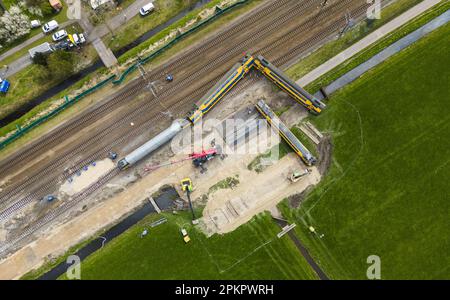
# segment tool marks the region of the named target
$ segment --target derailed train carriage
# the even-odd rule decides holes
[[[224,97],[250,70],[254,64],[254,57],[250,55],[246,55],[241,61],[241,62],[234,65],[221,79],[218,83],[214,86],[200,99],[198,107],[191,115],[188,119],[193,123],[195,123]]]
[[[217,104],[254,66],[258,70],[312,113],[319,114],[326,105],[307,92],[290,79],[279,69],[273,65],[260,55],[256,58],[248,53],[241,61],[233,66],[198,102],[197,108],[186,119],[193,124],[197,122]],[[186,122],[175,122],[168,128],[149,141],[130,153],[118,162],[118,169],[124,169],[134,164],[169,141],[186,126]],[[285,130],[279,130],[284,139],[294,140],[294,144],[287,142],[308,165],[315,163],[315,159],[309,152],[300,142],[296,142],[293,138],[288,132],[289,131],[286,127]]]
[[[326,105],[302,88],[292,80],[285,75],[282,71],[272,64],[266,60],[263,56],[259,55],[255,60],[255,64],[256,68],[262,72],[267,78],[273,82],[279,87],[286,92],[295,100],[306,108],[310,112],[317,115],[326,107]]]
[[[280,135],[288,144],[303,161],[309,166],[313,165],[318,161],[311,153],[300,141],[276,115],[270,108],[263,100],[259,100],[256,105],[257,110],[264,116],[270,125],[278,131]]]

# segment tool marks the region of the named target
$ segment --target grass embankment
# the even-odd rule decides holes
[[[160,218],[162,215],[151,215],[106,245],[102,250],[98,251],[87,258],[81,264],[81,279],[88,279],[316,279],[316,276],[287,235],[278,240],[276,235],[280,230],[268,214],[260,214],[247,223],[231,233],[220,236],[216,235],[208,238],[189,222],[190,214],[186,212],[178,215],[163,214],[169,221],[154,228],[149,228],[149,233],[145,238],[140,238],[140,234],[144,228],[148,228],[150,223]],[[187,229],[191,239],[191,243],[185,244],[182,239],[180,231],[181,227]]]
[[[213,22],[200,29],[182,40],[152,61],[152,63],[158,63],[181,51],[187,47],[204,38],[208,34],[220,28],[234,19],[253,8],[262,2],[262,0],[252,0],[222,16]],[[128,59],[136,57],[140,52],[162,39],[172,31],[178,28],[181,28],[196,17],[201,10],[205,9],[212,8],[219,4],[222,0],[212,0],[212,1],[197,9],[192,11],[176,22],[141,44],[122,55],[118,59],[120,63],[125,63]]]
[[[450,169],[450,106],[450,68],[450,26],[446,25],[404,50],[331,97],[328,108],[313,121],[321,130],[332,134],[334,144],[332,165],[328,174],[317,188],[305,199],[300,209],[290,209],[285,202],[281,205],[283,212],[288,219],[302,225],[296,227],[296,231],[315,259],[331,278],[366,278],[367,257],[374,254],[381,258],[381,279],[427,279],[448,278],[450,274],[450,258],[449,254],[450,238],[448,234],[450,205],[447,194]],[[325,234],[322,239],[310,234],[306,228],[312,224],[320,234]]]
[[[414,31],[450,9],[450,1],[443,1],[414,19],[381,39],[365,49],[361,51],[338,66],[312,83],[307,86],[308,90],[314,93],[320,89],[320,87],[325,86],[369,59],[373,56],[410,33]]]
[[[200,41],[206,35],[218,29],[227,24],[240,15],[250,10],[263,1],[261,0],[252,0],[246,4],[222,16],[218,19],[181,41],[171,48],[153,60],[144,67],[149,70],[156,65],[168,59],[172,56],[178,53],[190,45]],[[105,93],[105,89],[101,89],[94,93],[47,122],[32,130],[22,137],[0,150],[1,154],[6,155],[14,151],[31,140],[40,136],[61,122],[72,116],[96,101],[102,98],[101,95]],[[0,129],[0,137],[16,129],[16,125],[22,125],[28,120],[47,109],[51,105],[54,100],[59,99],[68,94],[80,88],[91,79],[104,73],[106,70],[102,68],[63,91],[56,96],[44,102],[17,120]],[[181,23],[185,24],[187,18],[189,14],[171,26],[178,27]],[[136,76],[130,76],[123,82],[126,83]],[[131,55],[135,48],[134,48],[123,55]]]
[[[61,263],[67,260],[68,257],[90,243],[92,241],[99,237],[95,236],[94,236],[72,247],[63,255],[55,259],[49,260],[40,267],[25,274],[21,277],[20,276],[20,280],[35,280],[39,278],[57,266]]]
[[[148,31],[156,27],[157,26],[166,22],[197,2],[196,0],[156,0],[154,3],[155,7],[155,11],[144,17],[139,14],[130,19],[128,19],[124,25],[118,28],[117,32],[114,33],[114,38],[110,33],[102,39],[108,47],[115,51],[127,45]],[[212,2],[220,2],[220,0],[216,0]],[[200,10],[204,8],[201,6]]]
[[[347,32],[342,35],[339,39],[329,42],[291,67],[286,71],[287,75],[296,80],[300,78],[318,66],[322,64],[339,53],[352,45],[367,35],[388,22],[415,5],[421,2],[423,0],[398,0],[381,10],[381,19],[375,20],[368,20],[361,22]]]

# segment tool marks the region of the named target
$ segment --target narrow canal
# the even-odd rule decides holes
[[[112,240],[143,219],[143,218],[152,213],[156,213],[155,209],[151,203],[148,200],[143,206],[107,231],[99,237],[89,243],[71,255],[77,255],[81,261],[90,255],[103,247]],[[177,191],[172,187],[168,187],[160,189],[160,193],[154,200],[159,208],[163,211],[171,210],[174,206],[174,201],[180,198],[179,197]],[[64,261],[37,279],[41,280],[55,280],[66,272],[70,264]]]

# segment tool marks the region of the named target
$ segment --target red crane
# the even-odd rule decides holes
[[[192,160],[194,165],[194,166],[203,168],[202,169],[202,173],[205,169],[204,170],[203,164],[211,159],[217,154],[217,150],[214,148],[212,148],[208,150],[202,150],[202,152],[196,153],[195,152],[190,154],[186,157],[178,160],[170,161],[160,164],[147,165],[144,167],[144,171],[147,172],[153,171],[161,167],[171,165],[182,162],[188,160]]]

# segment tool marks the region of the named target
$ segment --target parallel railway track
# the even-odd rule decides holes
[[[272,44],[264,45],[255,49],[257,54],[262,54],[270,59],[275,65],[282,65],[299,55],[304,51],[341,29],[345,22],[343,14],[349,5],[357,1],[341,1],[329,11],[325,10],[321,12],[322,18],[335,14],[342,14],[335,19],[325,21],[318,26],[319,18],[310,18],[296,26],[292,26],[288,32]],[[167,106],[174,111],[184,111],[224,74],[217,71],[217,75],[203,83],[202,88],[187,94],[184,101],[177,101],[178,98],[169,99],[175,89],[169,90],[148,102],[133,114],[119,122],[115,122],[113,126],[118,123],[113,129],[96,138],[90,138],[86,139],[90,146],[113,132],[115,128],[119,128],[131,120],[137,124],[133,129],[119,132],[120,138],[116,139],[114,134],[113,144],[107,143],[89,153],[79,161],[79,165],[84,165],[103,156],[107,150],[121,145],[132,138],[141,135],[143,131],[151,125],[161,121],[165,118],[159,111],[149,109],[152,105],[156,106],[161,99],[168,99]],[[71,199],[32,224],[21,233],[15,236],[10,236],[6,244],[1,246],[0,251],[1,252],[25,239],[37,230],[50,222],[80,202],[112,178],[118,174],[118,170],[113,170],[98,182],[81,193],[76,195]],[[54,180],[65,180],[68,176],[58,175],[49,180],[39,188],[14,204],[0,214],[0,219],[9,217],[16,211],[36,199],[36,195],[46,193],[54,184]],[[195,70],[201,69],[204,75],[205,70],[214,70],[218,64],[225,64],[226,60],[237,55],[242,49],[225,50],[218,53],[224,58],[215,60],[217,64],[209,64],[202,68],[198,62],[194,66]],[[133,82],[132,87],[140,86],[138,90],[129,90],[121,94],[121,98],[115,101],[112,106],[116,105],[121,101],[134,96],[144,89],[147,83],[143,80],[137,80],[137,84]],[[296,44],[292,42],[292,37],[297,37],[309,29],[313,34],[305,34],[309,37]],[[352,10],[352,16],[357,17],[363,14],[368,5],[361,5]],[[56,161],[60,168],[66,159],[74,153],[73,149],[68,151]],[[233,94],[252,83],[256,79],[250,79],[237,87],[232,93]],[[281,18],[271,31],[266,31],[268,35],[279,27],[283,22]],[[89,146],[75,150],[77,154],[87,152]],[[185,79],[178,84],[187,86],[194,81]],[[165,74],[164,68],[160,68],[151,73]],[[47,167],[44,171],[47,176],[53,169]],[[36,177],[30,177],[28,184],[36,181]],[[179,57],[175,60],[181,62],[186,55]],[[305,3],[315,4],[319,1],[306,1]],[[311,30],[310,26],[317,25],[317,30]],[[290,1],[278,1],[287,5]],[[93,118],[100,116],[94,114],[89,116]],[[289,44],[295,45],[287,50]],[[198,51],[200,47],[196,47],[193,52]],[[106,105],[104,109],[107,110],[111,108]],[[138,102],[135,106],[139,106],[142,102]],[[265,7],[270,11],[270,6]],[[105,112],[100,110],[100,114]],[[3,194],[0,199],[4,199]]]
[[[61,167],[70,158],[76,157],[77,154],[83,153],[98,141],[101,141],[108,134],[123,126],[141,114],[148,110],[153,110],[158,104],[153,98],[153,101],[141,101],[132,106],[133,110],[118,122],[114,120],[104,124],[105,130],[79,141],[80,146],[73,150],[69,148],[56,162],[52,161],[39,172],[40,177],[30,177],[18,185],[6,189],[0,196],[0,203],[4,203],[14,195],[15,191],[20,190],[24,190],[24,187],[42,179],[42,175],[46,175],[56,168]],[[185,90],[188,86],[197,81],[207,72],[215,70],[217,66],[229,62],[234,63],[228,58],[232,55],[236,55],[239,51],[230,51],[224,49],[216,55],[218,58],[205,67],[204,65],[198,66],[192,70],[193,76],[189,76],[183,79],[175,86],[161,93],[157,98],[169,98],[179,91]],[[281,19],[279,19],[274,23],[272,23],[272,28],[276,29],[278,24],[281,25],[290,19],[288,18],[293,15],[299,10],[317,1],[310,1],[308,2],[297,2],[295,6],[297,10],[291,10],[292,6],[288,6],[290,12]],[[254,35],[248,40],[248,34],[241,36],[246,39],[246,45],[250,44],[258,39],[260,35]],[[20,207],[30,202],[33,196],[25,196],[26,200],[20,200]],[[84,165],[95,158],[87,157],[85,160],[76,162],[76,165]],[[88,120],[82,117],[76,125],[83,124],[85,127]],[[51,178],[52,182],[65,179],[69,176],[55,178]],[[220,75],[211,79],[208,83],[214,82]],[[4,213],[0,213],[0,221],[4,217]],[[279,14],[272,12],[273,16],[277,17]],[[263,25],[271,22],[266,19]],[[128,96],[122,99],[129,99],[132,97]],[[271,33],[269,31],[265,31],[266,35]],[[34,148],[34,153],[40,150]],[[189,67],[189,65],[184,65],[184,67]],[[258,14],[257,17],[262,17]],[[50,142],[54,141],[51,138]]]

